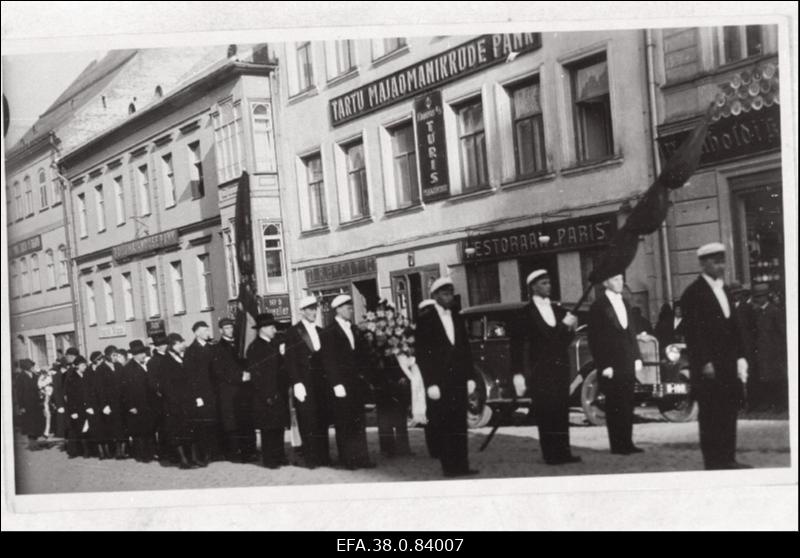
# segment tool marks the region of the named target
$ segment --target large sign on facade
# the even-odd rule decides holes
[[[539,253],[575,250],[608,244],[617,229],[617,213],[605,213],[590,216],[492,233],[469,238],[462,242],[462,256],[465,263],[515,258]]]
[[[278,295],[263,295],[259,297],[259,311],[263,313],[266,312],[272,314],[277,321],[291,321],[290,296],[287,294],[280,294]]]
[[[519,33],[517,34],[491,34],[478,37],[458,46],[426,59],[330,100],[329,105],[331,124],[335,127],[373,111],[396,103],[504,61],[512,53],[519,54],[539,49],[541,45],[541,33]]]
[[[429,202],[449,196],[449,178],[448,174],[444,119],[441,91],[435,90],[414,100],[414,111],[416,123],[416,135],[419,171],[421,179],[421,187],[423,202]]]
[[[781,145],[780,118],[780,108],[778,104],[758,110],[754,110],[734,116],[722,118],[710,124],[704,144],[700,162],[700,167],[713,165],[729,160],[773,150],[780,149]],[[690,132],[688,130],[667,135],[658,139],[662,161],[666,162],[677,149]]]
[[[41,235],[37,235],[15,243],[9,247],[9,258],[15,258],[34,252],[40,251],[42,247]]]
[[[313,287],[364,276],[374,275],[376,272],[376,261],[375,257],[366,257],[357,259],[312,267],[305,270],[306,280],[307,287]]]
[[[112,247],[112,256],[115,261],[124,260],[139,255],[151,252],[157,250],[174,246],[179,243],[179,235],[177,229],[163,232],[141,238]]]

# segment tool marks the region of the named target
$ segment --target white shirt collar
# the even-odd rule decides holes
[[[207,342],[199,338],[195,338],[197,339],[197,341],[201,347],[206,345],[207,343]]]
[[[533,295],[533,302],[537,305],[549,305],[551,301],[548,297],[542,297],[538,295]]]
[[[448,315],[452,312],[448,309],[446,309],[437,302],[434,305],[440,315]]]
[[[351,322],[340,317],[341,316],[336,316],[336,320],[342,327],[346,328],[350,328],[352,324],[351,323]]]
[[[711,277],[705,273],[701,273],[703,277],[709,285],[713,288],[722,288],[724,285],[724,280],[721,278],[715,279]]]
[[[608,298],[613,301],[618,301],[622,300],[622,295],[621,293],[617,293],[609,289],[605,289],[605,293]]]
[[[264,336],[259,334],[259,338],[271,343],[272,341],[272,340]]]

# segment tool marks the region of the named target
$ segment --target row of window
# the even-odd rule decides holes
[[[35,195],[33,184],[30,176],[26,175],[20,183],[19,179],[13,183],[13,202],[9,196],[9,221],[18,221],[34,215],[37,211],[37,206],[39,212],[61,203],[61,192],[57,180],[49,182],[47,178],[47,171],[43,168],[39,168],[37,172],[38,180],[38,196]]]
[[[313,47],[314,43],[310,41],[303,42],[288,43],[286,47],[290,57],[287,67],[290,96],[315,88],[315,76]],[[325,58],[325,69],[328,81],[349,73],[357,68],[358,64],[355,40],[334,40],[324,42]],[[371,39],[371,58],[373,62],[407,47],[407,40],[402,37]]]
[[[496,148],[502,165],[510,167],[510,171],[503,170],[504,181],[524,180],[549,171],[548,167],[539,76],[535,75],[501,86],[496,104],[501,133]],[[586,164],[614,156],[614,147],[607,61],[605,53],[599,53],[567,67],[569,74],[574,128],[576,164]],[[448,133],[455,132],[456,142],[448,141],[457,152],[460,177],[449,176],[451,183],[458,182],[460,194],[490,188],[484,92],[446,107],[446,119],[454,121]],[[420,179],[417,161],[417,135],[414,122],[410,118],[382,128],[378,131],[388,210],[399,209],[420,204]],[[364,133],[355,139],[335,145],[334,152],[341,222],[356,221],[370,216],[369,190]],[[299,158],[298,177],[301,193],[301,220],[305,230],[326,227],[327,221],[325,178],[322,149]]]
[[[49,290],[69,285],[69,271],[66,253],[66,247],[62,245],[54,252],[51,248],[43,252],[43,262],[40,261],[40,255],[36,253],[10,261],[10,282],[13,298],[39,293],[43,290]]]
[[[187,299],[196,302],[198,306],[197,310],[202,312],[213,310],[213,295],[209,254],[199,254],[194,258],[195,282],[190,287],[190,292],[186,292],[183,263],[180,259],[168,263],[166,272],[173,314],[179,315],[187,312]],[[160,285],[157,266],[147,266],[145,270],[142,283],[144,293],[146,318],[157,318],[161,316],[162,310],[159,294]],[[134,289],[134,281],[132,271],[120,273],[119,279],[122,295],[122,318],[126,321],[137,319]],[[105,323],[112,323],[118,320],[114,295],[114,279],[111,275],[101,278],[104,317]],[[95,280],[89,280],[84,282],[85,315],[89,326],[98,324],[98,312]]]

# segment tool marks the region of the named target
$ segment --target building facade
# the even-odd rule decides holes
[[[232,314],[238,280],[233,222],[237,183],[243,171],[250,173],[254,223],[254,246],[279,244],[275,249],[258,251],[257,279],[260,292],[288,297],[283,253],[272,118],[271,76],[274,67],[269,61],[265,45],[224,56],[155,103],[130,115],[125,121],[73,149],[59,160],[69,184],[68,208],[72,225],[69,232],[74,241],[74,274],[79,310],[79,322],[87,350],[147,337],[159,332],[177,332],[190,337],[192,323],[204,319],[215,331],[218,318]]]
[[[452,276],[463,305],[521,300],[526,296],[524,280],[531,270],[545,266],[556,277],[554,297],[574,302],[581,296],[594,263],[636,199],[654,178],[644,31],[600,31],[290,43],[282,44],[279,124],[280,168],[283,181],[286,232],[289,239],[292,282],[298,294],[315,293],[325,304],[342,291],[354,296],[358,319],[382,297],[394,302],[399,311],[414,318],[418,302],[428,296],[428,286],[440,275]],[[648,313],[664,298],[659,240],[647,237],[626,277],[635,302]]]
[[[674,206],[668,218],[670,256],[673,292],[677,298],[698,273],[695,249],[706,242],[721,241],[727,246],[729,255],[728,278],[746,284],[765,282],[783,299],[785,280],[783,209],[777,26],[752,26],[663,29],[652,32],[657,54],[656,78],[660,85],[657,103],[659,144],[664,157],[668,156],[686,132],[697,121],[711,101],[720,94],[737,99],[719,120],[711,124],[698,170],[688,186],[674,193]]]

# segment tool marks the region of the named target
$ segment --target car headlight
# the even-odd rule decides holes
[[[673,363],[677,362],[681,356],[681,349],[674,344],[672,344],[666,347],[665,353],[668,360]]]

